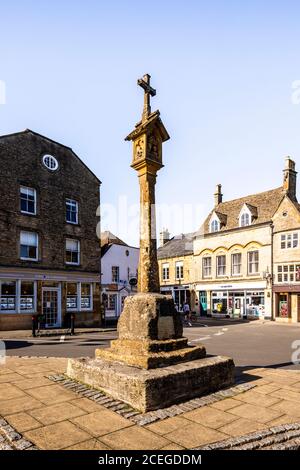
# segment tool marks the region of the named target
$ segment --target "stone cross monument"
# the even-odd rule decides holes
[[[162,144],[170,138],[160,118],[160,111],[151,112],[150,103],[150,96],[155,96],[156,92],[150,85],[150,75],[146,74],[138,83],[144,90],[144,106],[141,120],[125,140],[133,142],[133,156],[132,167],[138,172],[140,187],[140,236],[139,293],[126,298],[123,311],[118,322],[118,339],[112,341],[109,349],[96,349],[95,358],[69,359],[67,374],[71,377],[95,387],[143,412],[160,408],[204,394],[232,384],[233,380],[234,364],[231,358],[221,357],[207,357],[204,345],[190,346],[184,336],[180,314],[176,311],[172,297],[160,294],[159,276],[157,258],[155,211],[155,187],[157,171],[163,167],[162,158]]]
[[[163,167],[162,160],[162,143],[170,138],[161,120],[159,110],[151,114],[150,96],[156,96],[156,91],[150,85],[150,74],[145,74],[143,78],[138,80],[138,84],[144,89],[144,106],[142,115],[142,119],[136,126],[134,130],[125,139],[133,142],[133,157],[132,166],[138,173],[140,188],[140,252],[138,282],[138,292],[148,292],[159,293],[160,289],[157,256],[156,226],[155,203],[155,188],[157,172]]]

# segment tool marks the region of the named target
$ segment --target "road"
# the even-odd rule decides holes
[[[184,329],[184,335],[188,337],[191,345],[202,343],[206,346],[207,354],[220,355],[227,355],[233,357],[236,365],[242,367],[275,367],[293,369],[300,369],[300,365],[295,365],[292,361],[292,353],[296,351],[291,347],[295,341],[299,341],[298,350],[299,348],[298,358],[300,362],[300,325],[282,325],[272,322],[249,322],[233,323],[226,320],[209,320],[203,320],[202,324]],[[108,332],[83,334],[72,337],[67,336],[59,338],[55,337],[11,339],[5,341],[7,355],[28,356],[75,357],[89,356],[93,358],[95,347],[108,347],[111,339],[117,338],[116,332]]]

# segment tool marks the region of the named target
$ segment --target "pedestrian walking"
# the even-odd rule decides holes
[[[184,306],[183,307],[185,321],[187,324],[187,325],[191,327],[192,326],[191,319],[191,314],[190,307],[188,303],[189,302],[185,302]]]

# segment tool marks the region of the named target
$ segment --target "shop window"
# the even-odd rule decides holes
[[[2,281],[0,286],[0,309],[2,313],[16,312],[16,281]]]
[[[91,310],[92,308],[92,284],[86,283],[82,283],[81,286],[81,310]]]
[[[241,268],[242,262],[241,264],[242,258],[242,254],[240,253],[235,253],[231,255],[232,267],[232,276],[237,276],[241,274]]]
[[[38,237],[37,233],[24,231],[21,231],[20,236],[20,256],[22,260],[28,260],[37,261],[38,257]]]
[[[80,259],[80,243],[78,240],[70,239],[66,239],[66,264],[68,264],[79,265]]]
[[[77,310],[78,308],[78,284],[76,283],[67,283],[67,310]]]
[[[279,297],[278,313],[279,317],[284,318],[288,318],[289,316],[288,299],[288,295],[286,294],[280,294]]]
[[[34,215],[36,214],[36,190],[32,188],[22,186],[20,189],[20,202],[21,212],[25,214],[29,214]]]
[[[168,263],[164,263],[162,266],[162,279],[165,281],[169,280],[169,265]]]
[[[33,312],[35,309],[35,283],[33,282],[25,281],[21,281],[20,298],[20,310],[29,312],[27,311]]]
[[[202,261],[203,277],[204,278],[208,278],[212,276],[212,258],[210,257],[204,257]]]
[[[248,252],[248,273],[249,275],[258,274],[259,272],[259,253],[257,250],[255,251]]]
[[[217,256],[217,275],[218,277],[225,276],[226,274],[226,256],[224,255],[219,255],[221,256]]]
[[[175,266],[176,272],[176,280],[182,280],[184,277],[184,271],[183,262],[176,262]]]

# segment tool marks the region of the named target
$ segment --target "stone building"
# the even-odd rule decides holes
[[[287,193],[286,197],[282,200],[273,218],[273,257],[274,261],[273,274],[273,283],[274,303],[273,310],[275,320],[286,322],[300,322],[300,207],[296,197],[296,177],[295,164],[291,159],[287,159],[284,174],[284,188]]]
[[[215,197],[215,206],[206,219],[194,241],[195,273],[196,290],[202,310],[213,316],[230,316],[234,317],[257,316],[262,317],[271,315],[271,274],[272,264],[271,229],[272,217],[284,195],[283,189],[280,188],[230,201],[223,202],[221,191],[221,185],[218,185]]]
[[[172,294],[179,305],[185,300],[189,301],[192,309],[198,312],[218,317],[257,317],[296,322],[300,320],[300,251],[299,247],[300,231],[300,207],[296,195],[296,178],[295,163],[288,157],[285,162],[283,185],[275,189],[229,201],[223,201],[221,185],[217,185],[214,206],[198,232],[169,240],[162,234],[162,243],[158,251],[161,291]]]
[[[139,248],[130,246],[110,232],[106,231],[101,234],[101,288],[103,305],[105,306],[105,321],[117,321],[123,309],[125,298],[133,293],[137,292],[137,285],[139,257]]]
[[[96,232],[98,220],[96,212],[100,202],[100,181],[87,167],[71,149],[48,138],[29,130],[25,131],[0,137],[0,172],[1,176],[0,197],[0,329],[17,329],[30,328],[32,315],[38,315],[43,325],[48,328],[68,325],[70,313],[75,314],[75,325],[100,325],[100,247]]]
[[[193,265],[194,260],[193,253],[193,238],[194,234],[181,234],[169,239],[169,232],[164,230],[160,235],[160,246],[158,250],[158,259],[160,279],[161,293],[172,295],[179,311],[183,311],[183,306],[186,301],[190,304],[191,308],[194,309],[196,300],[193,285],[194,280]]]

